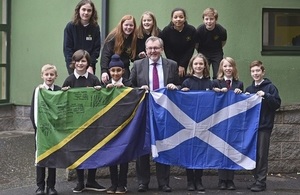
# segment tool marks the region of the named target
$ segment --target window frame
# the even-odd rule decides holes
[[[269,38],[270,40],[270,33],[267,33],[270,31],[270,27],[267,27],[268,32],[265,32],[265,25],[270,26],[269,20],[266,21],[264,17],[266,12],[267,13],[273,12],[273,13],[277,12],[288,13],[296,13],[300,15],[300,9],[288,8],[263,8],[262,11],[262,40],[261,47],[262,45],[261,55],[266,55],[285,56],[293,56],[300,55],[300,46],[293,46],[295,45],[287,46],[280,46],[264,45],[265,37],[266,35],[268,40]],[[265,22],[268,22],[266,25]]]
[[[5,84],[5,98],[0,98],[0,104],[4,104],[9,103],[10,99],[10,76],[10,58],[11,42],[11,38],[10,40],[11,34],[11,1],[9,0],[0,0],[1,2],[6,1],[6,24],[0,23],[0,32],[5,32],[6,34],[6,54],[5,59],[6,57],[6,63],[2,63],[2,59],[0,59],[0,68],[5,68],[6,73]]]

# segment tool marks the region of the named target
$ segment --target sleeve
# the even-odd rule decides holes
[[[101,55],[100,62],[101,69],[101,73],[108,72],[108,67],[111,57],[114,53],[114,43],[113,39],[111,40],[110,40],[104,43],[104,44]]]
[[[63,87],[69,87],[67,86],[74,87],[72,86],[71,85],[70,78],[71,74],[70,76],[66,78],[62,86]]]
[[[34,117],[34,105],[35,93],[35,89],[33,92],[31,103],[30,115],[30,119],[32,123],[34,130],[36,131],[37,128],[35,124]]]
[[[196,36],[196,30],[193,26],[189,25],[188,28],[189,29],[188,31],[187,40],[189,36],[191,39],[188,43],[186,47],[185,53],[181,55],[183,56],[181,57],[178,65],[180,66],[184,66],[186,69],[188,65],[191,58],[192,58],[195,48],[196,40],[195,42]]]
[[[94,42],[93,48],[91,54],[90,53],[91,57],[91,66],[95,68],[95,66],[97,62],[98,57],[99,57],[101,46],[101,42],[100,29],[99,25],[97,25],[94,30],[95,31]]]
[[[281,103],[281,99],[279,95],[278,89],[273,85],[272,86],[268,92],[265,92],[265,95],[263,96],[265,99],[265,101],[270,109],[275,111],[276,110],[279,108],[280,108]]]
[[[170,47],[169,41],[171,40],[169,40],[170,34],[170,27],[168,26],[166,26],[161,33],[161,39],[163,40],[164,44],[164,52],[167,59],[176,59],[176,57],[174,53]]]
[[[72,29],[72,25],[70,21],[66,26],[64,30],[64,36],[63,45],[63,49],[65,60],[67,66],[71,64],[72,58],[72,56],[74,52],[73,50],[74,46],[73,36]]]
[[[136,62],[138,61],[134,61],[133,66],[131,70],[130,77],[129,79],[133,87],[138,87],[137,84],[137,72],[136,67],[137,69],[137,64]]]

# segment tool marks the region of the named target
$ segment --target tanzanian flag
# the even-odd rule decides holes
[[[262,98],[256,95],[236,94],[232,91],[225,93],[217,93],[213,91],[193,91],[185,92],[162,89],[160,90],[151,92],[149,99],[151,138],[152,154],[155,161],[165,164],[174,165],[192,169],[210,169],[251,170],[255,168],[256,162],[256,154],[257,134],[260,112]]]
[[[42,89],[37,89],[35,93],[35,101],[34,105],[35,121],[37,127],[36,140],[36,165],[46,167],[76,169],[82,169],[95,168],[114,165],[127,162],[150,152],[150,135],[146,131],[146,110],[145,91],[143,90],[123,87],[125,88],[117,88],[96,90],[93,88],[76,88],[65,91],[50,91]]]

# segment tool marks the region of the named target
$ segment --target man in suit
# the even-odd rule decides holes
[[[163,51],[163,41],[159,38],[154,36],[150,36],[145,42],[146,50],[147,57],[143,59],[138,60],[134,62],[133,67],[131,71],[130,79],[134,87],[139,87],[143,89],[152,91],[156,89],[166,87],[173,90],[178,89],[179,79],[177,64],[175,61],[164,58],[161,55]],[[148,190],[148,186],[150,181],[150,154],[147,154],[138,158],[136,162],[136,168],[139,187],[138,188],[138,192],[144,192]],[[166,165],[156,162],[156,173],[159,189],[165,192],[171,192],[172,190],[169,185],[170,167],[169,165]]]

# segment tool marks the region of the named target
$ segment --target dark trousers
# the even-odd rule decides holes
[[[234,178],[234,172],[233,170],[223,169],[219,169],[218,172],[219,180],[233,180]]]
[[[253,171],[253,175],[256,181],[264,185],[265,185],[266,180],[268,171],[268,160],[269,148],[270,144],[271,130],[258,130],[257,145],[256,167]]]
[[[208,61],[209,66],[210,65],[212,65],[213,79],[216,79],[217,77],[217,75],[220,63],[223,58],[223,53],[217,53],[213,54],[208,54],[206,55],[204,54],[206,57]]]
[[[150,182],[150,156],[149,154],[139,157],[136,161],[136,171],[138,182],[138,184],[143,184],[148,186]],[[159,188],[160,186],[169,185],[170,170],[170,166],[168,165],[163,164],[159,163],[156,163],[156,175]]]
[[[47,168],[43,167],[36,166],[36,182],[38,187],[44,189],[45,189],[45,177],[46,169]],[[48,168],[48,174],[46,182],[48,188],[54,188],[56,181],[56,169],[54,168]]]
[[[113,186],[127,186],[127,179],[128,167],[128,163],[123,163],[119,165],[119,171],[118,169],[118,165],[112,166],[109,167],[110,173],[111,182]]]
[[[88,174],[87,183],[90,183],[95,182],[96,172],[97,169],[88,169]],[[76,169],[77,175],[78,183],[84,184],[84,169]]]
[[[201,169],[186,169],[187,180],[188,184],[192,183],[195,184],[201,182],[202,182],[203,170]]]

